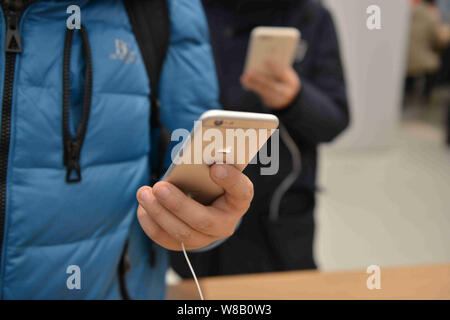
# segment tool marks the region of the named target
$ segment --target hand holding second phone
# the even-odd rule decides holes
[[[238,222],[248,209],[253,196],[253,184],[242,172],[230,165],[214,164],[210,169],[210,176],[213,181],[225,189],[225,193],[209,206],[205,206],[187,196],[173,184],[163,181],[156,183],[153,188],[146,186],[140,188],[137,193],[137,198],[140,204],[137,211],[138,219],[144,231],[153,241],[170,250],[181,250],[181,242],[183,242],[186,249],[195,249],[204,247],[215,241],[232,235]]]
[[[279,110],[289,106],[298,94],[301,87],[301,82],[295,70],[291,67],[283,67],[272,61],[267,61],[266,64],[270,73],[264,73],[260,71],[250,70],[245,71],[241,78],[241,82],[244,87],[257,93],[266,105],[270,108],[277,110]]]

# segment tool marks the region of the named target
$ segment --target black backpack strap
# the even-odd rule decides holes
[[[126,9],[129,17],[133,32],[137,41],[145,66],[148,76],[150,84],[151,119],[150,120],[152,145],[158,144],[157,148],[152,148],[152,153],[149,159],[153,162],[157,162],[157,165],[152,166],[152,184],[159,179],[162,174],[165,153],[170,141],[170,137],[167,130],[161,125],[160,118],[160,106],[158,96],[159,79],[162,68],[169,44],[170,28],[169,14],[166,0],[123,0]],[[120,293],[123,299],[131,299],[126,287],[125,278],[125,274],[129,268],[126,261],[127,251],[127,243],[121,257],[118,268]],[[150,263],[153,267],[156,263],[156,250],[153,241],[150,248]]]
[[[152,166],[152,183],[157,181],[163,173],[163,166],[164,158],[170,139],[167,129],[161,125],[160,116],[160,105],[158,97],[158,91],[159,79],[164,60],[169,46],[170,26],[169,13],[166,0],[124,0],[124,3],[145,65],[150,82],[150,98],[152,109],[150,122],[152,130],[152,138],[159,137],[153,142],[158,142],[158,148],[152,148],[153,155],[156,151],[156,157],[150,157],[158,164]]]

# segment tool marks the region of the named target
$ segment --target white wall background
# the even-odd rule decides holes
[[[396,265],[411,265],[450,262],[450,149],[444,147],[443,131],[439,127],[418,119],[400,119],[403,76],[408,38],[409,0],[326,0],[334,13],[342,48],[349,89],[352,117],[352,127],[330,147],[322,147],[319,164],[319,185],[324,189],[319,194],[316,215],[317,226],[314,250],[317,261],[321,270],[364,269],[373,263],[382,267]],[[382,30],[369,31],[366,27],[366,8],[373,3],[381,7]]]
[[[350,128],[333,144],[337,147],[384,147],[390,145],[392,136],[398,125],[400,116],[400,108],[409,24],[409,0],[325,0],[324,4],[329,7],[333,14],[338,31],[346,74],[352,122]],[[369,30],[366,26],[368,15],[365,10],[371,5],[378,5],[381,10],[381,30]]]

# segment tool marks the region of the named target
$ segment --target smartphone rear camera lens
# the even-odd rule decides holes
[[[217,120],[213,123],[217,126],[221,126],[223,124],[223,120]]]

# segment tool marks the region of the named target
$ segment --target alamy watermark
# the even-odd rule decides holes
[[[71,275],[67,278],[66,283],[67,289],[72,290],[81,290],[81,270],[79,266],[77,265],[69,265],[66,270],[66,273]]]
[[[224,164],[261,164],[260,171],[262,175],[273,175],[277,173],[279,169],[279,134],[278,129],[252,128],[223,128],[203,127],[201,121],[195,121],[194,130],[195,134],[192,136],[188,130],[184,129],[177,129],[173,131],[171,138],[171,142],[178,142],[171,151],[171,159],[174,164],[201,164],[205,163],[211,166],[213,163]],[[265,143],[269,137],[271,143]]]
[[[81,11],[79,6],[77,5],[71,5],[67,7],[66,12],[68,14],[72,14],[67,18],[66,23],[67,28],[71,30],[76,29],[80,29],[81,27]]]
[[[377,30],[381,29],[381,9],[379,6],[375,5],[371,5],[366,9],[366,13],[369,15],[366,21],[366,25],[369,30]]]
[[[372,274],[367,278],[366,282],[366,285],[369,290],[377,289],[381,289],[381,270],[380,266],[376,265],[371,265],[367,267],[366,272],[368,274]]]

